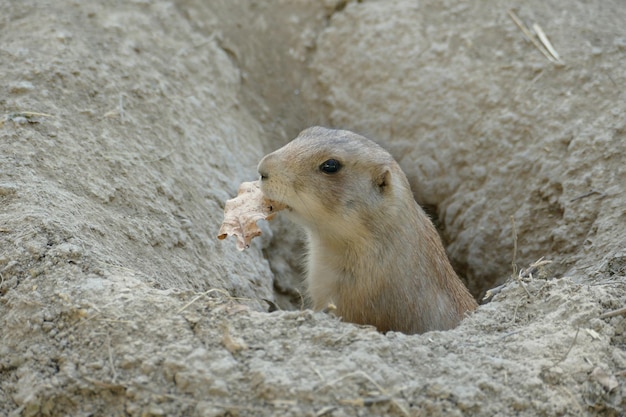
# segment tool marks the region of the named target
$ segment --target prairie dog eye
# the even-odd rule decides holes
[[[342,165],[338,160],[333,159],[329,159],[321,164],[319,168],[323,172],[329,174],[333,174],[337,172],[341,169]]]

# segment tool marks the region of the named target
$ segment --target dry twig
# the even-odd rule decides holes
[[[528,268],[524,268],[520,269],[519,274],[518,273],[519,278],[528,278],[533,279],[533,275],[537,274],[541,272],[544,266],[553,263],[549,260],[545,260],[542,256],[540,259],[531,264]]]
[[[222,289],[216,288],[212,288],[214,289],[209,289],[209,290],[198,295],[193,299],[177,311],[176,314],[180,314],[181,313],[186,309],[197,301],[201,298],[206,296],[214,292],[217,292],[222,294],[230,298],[230,294],[226,291]]]
[[[321,389],[335,384],[345,379],[357,376],[362,376],[373,384],[381,395],[374,397],[369,397],[354,399],[349,399],[339,400],[340,404],[355,406],[369,406],[377,403],[386,402],[390,402],[397,407],[404,415],[409,416],[409,411],[393,397],[393,394],[384,389],[369,375],[362,371],[357,371],[342,376],[323,385]]]
[[[541,27],[535,22],[532,27],[537,36],[545,48],[556,61],[557,63],[562,64],[562,62],[559,55],[547,37],[547,36]]]
[[[111,368],[112,376],[112,381],[115,385],[117,378],[117,373],[114,362],[113,353],[111,345],[111,341],[110,334],[109,335],[107,331],[107,339],[108,355],[109,363]]]
[[[511,215],[510,218],[512,226],[513,239],[513,243],[512,266],[513,271],[512,275],[515,276],[517,275],[516,254],[517,256],[517,234],[515,221],[514,216]]]
[[[516,258],[517,250],[517,232],[514,217],[510,215],[511,223],[512,221],[513,242],[514,246],[513,250],[512,265],[513,271],[513,275],[520,285],[525,291],[530,298],[533,298],[523,282],[520,275],[517,272]]]
[[[22,117],[32,123],[37,123],[38,121],[32,119],[38,117],[55,117],[52,115],[44,113],[27,111],[22,112],[18,112],[7,114],[4,117],[0,122],[0,128],[8,121],[16,119]]]
[[[588,192],[582,194],[578,196],[571,199],[570,198],[570,202],[573,202],[590,196],[595,194],[599,194],[600,196],[600,198],[602,198],[606,197],[606,193],[593,189]]]
[[[626,307],[624,307],[619,309],[607,312],[600,315],[599,318],[602,319],[614,317],[619,315],[626,316]]]
[[[553,366],[555,366],[560,363],[564,361],[567,357],[571,351],[575,344],[577,340],[578,335],[580,330],[580,327],[578,327],[575,335],[572,342],[569,347],[567,351],[565,353],[562,358],[557,361]]]
[[[517,14],[514,9],[509,9],[508,12],[509,16],[520,29],[529,41],[551,62],[559,65],[563,65],[559,55],[554,48],[541,28],[538,24],[533,24],[533,29],[537,36],[535,37],[522,21]],[[536,39],[539,38],[539,41]]]

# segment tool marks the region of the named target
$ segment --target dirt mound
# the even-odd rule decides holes
[[[0,7],[0,175],[0,415],[199,415],[622,415],[625,406],[626,320],[618,310],[626,305],[626,167],[625,83],[626,12],[619,1],[569,3],[567,10],[533,0],[514,12],[529,29],[538,22],[558,52],[564,65],[552,63],[521,33],[504,2],[325,1],[211,2],[196,1],[75,2],[63,0],[44,5],[34,1]],[[297,235],[289,224],[263,225],[263,236],[243,253],[216,239],[224,203],[243,181],[254,179],[259,158],[313,123],[358,130],[393,151],[410,178],[417,199],[435,215],[453,263],[476,295],[509,280],[492,299],[453,331],[413,335],[383,334],[307,310],[266,312],[275,306],[299,306]],[[521,270],[511,280],[512,262],[523,268],[542,257],[553,261],[548,269]]]

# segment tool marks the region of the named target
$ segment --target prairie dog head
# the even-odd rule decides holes
[[[412,199],[406,178],[391,155],[375,143],[357,134],[347,131],[313,127],[303,131],[290,143],[263,158],[257,167],[261,177],[261,189],[268,198],[285,204],[289,207],[290,218],[310,231],[344,240],[363,234],[368,224],[387,216],[389,211],[397,210],[396,202],[406,200],[406,193]]]

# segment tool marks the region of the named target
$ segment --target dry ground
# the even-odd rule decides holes
[[[626,28],[623,1],[521,2],[515,13],[525,26],[541,25],[563,61],[551,63],[510,18],[508,1],[419,1],[228,1],[224,0],[42,1],[0,2],[0,416],[309,415],[488,416],[623,415],[626,404],[626,319],[617,310],[626,306]],[[497,284],[508,284],[455,330],[410,336],[394,333],[385,335],[307,310],[267,312],[275,302],[287,309],[299,305],[298,233],[280,219],[246,252],[235,251],[234,242],[216,241],[224,203],[244,180],[255,179],[258,159],[315,123],[355,130],[380,142],[397,157],[410,178],[417,200],[429,209],[438,224],[453,263],[477,298]],[[542,257],[552,261],[549,268],[510,274]]]

